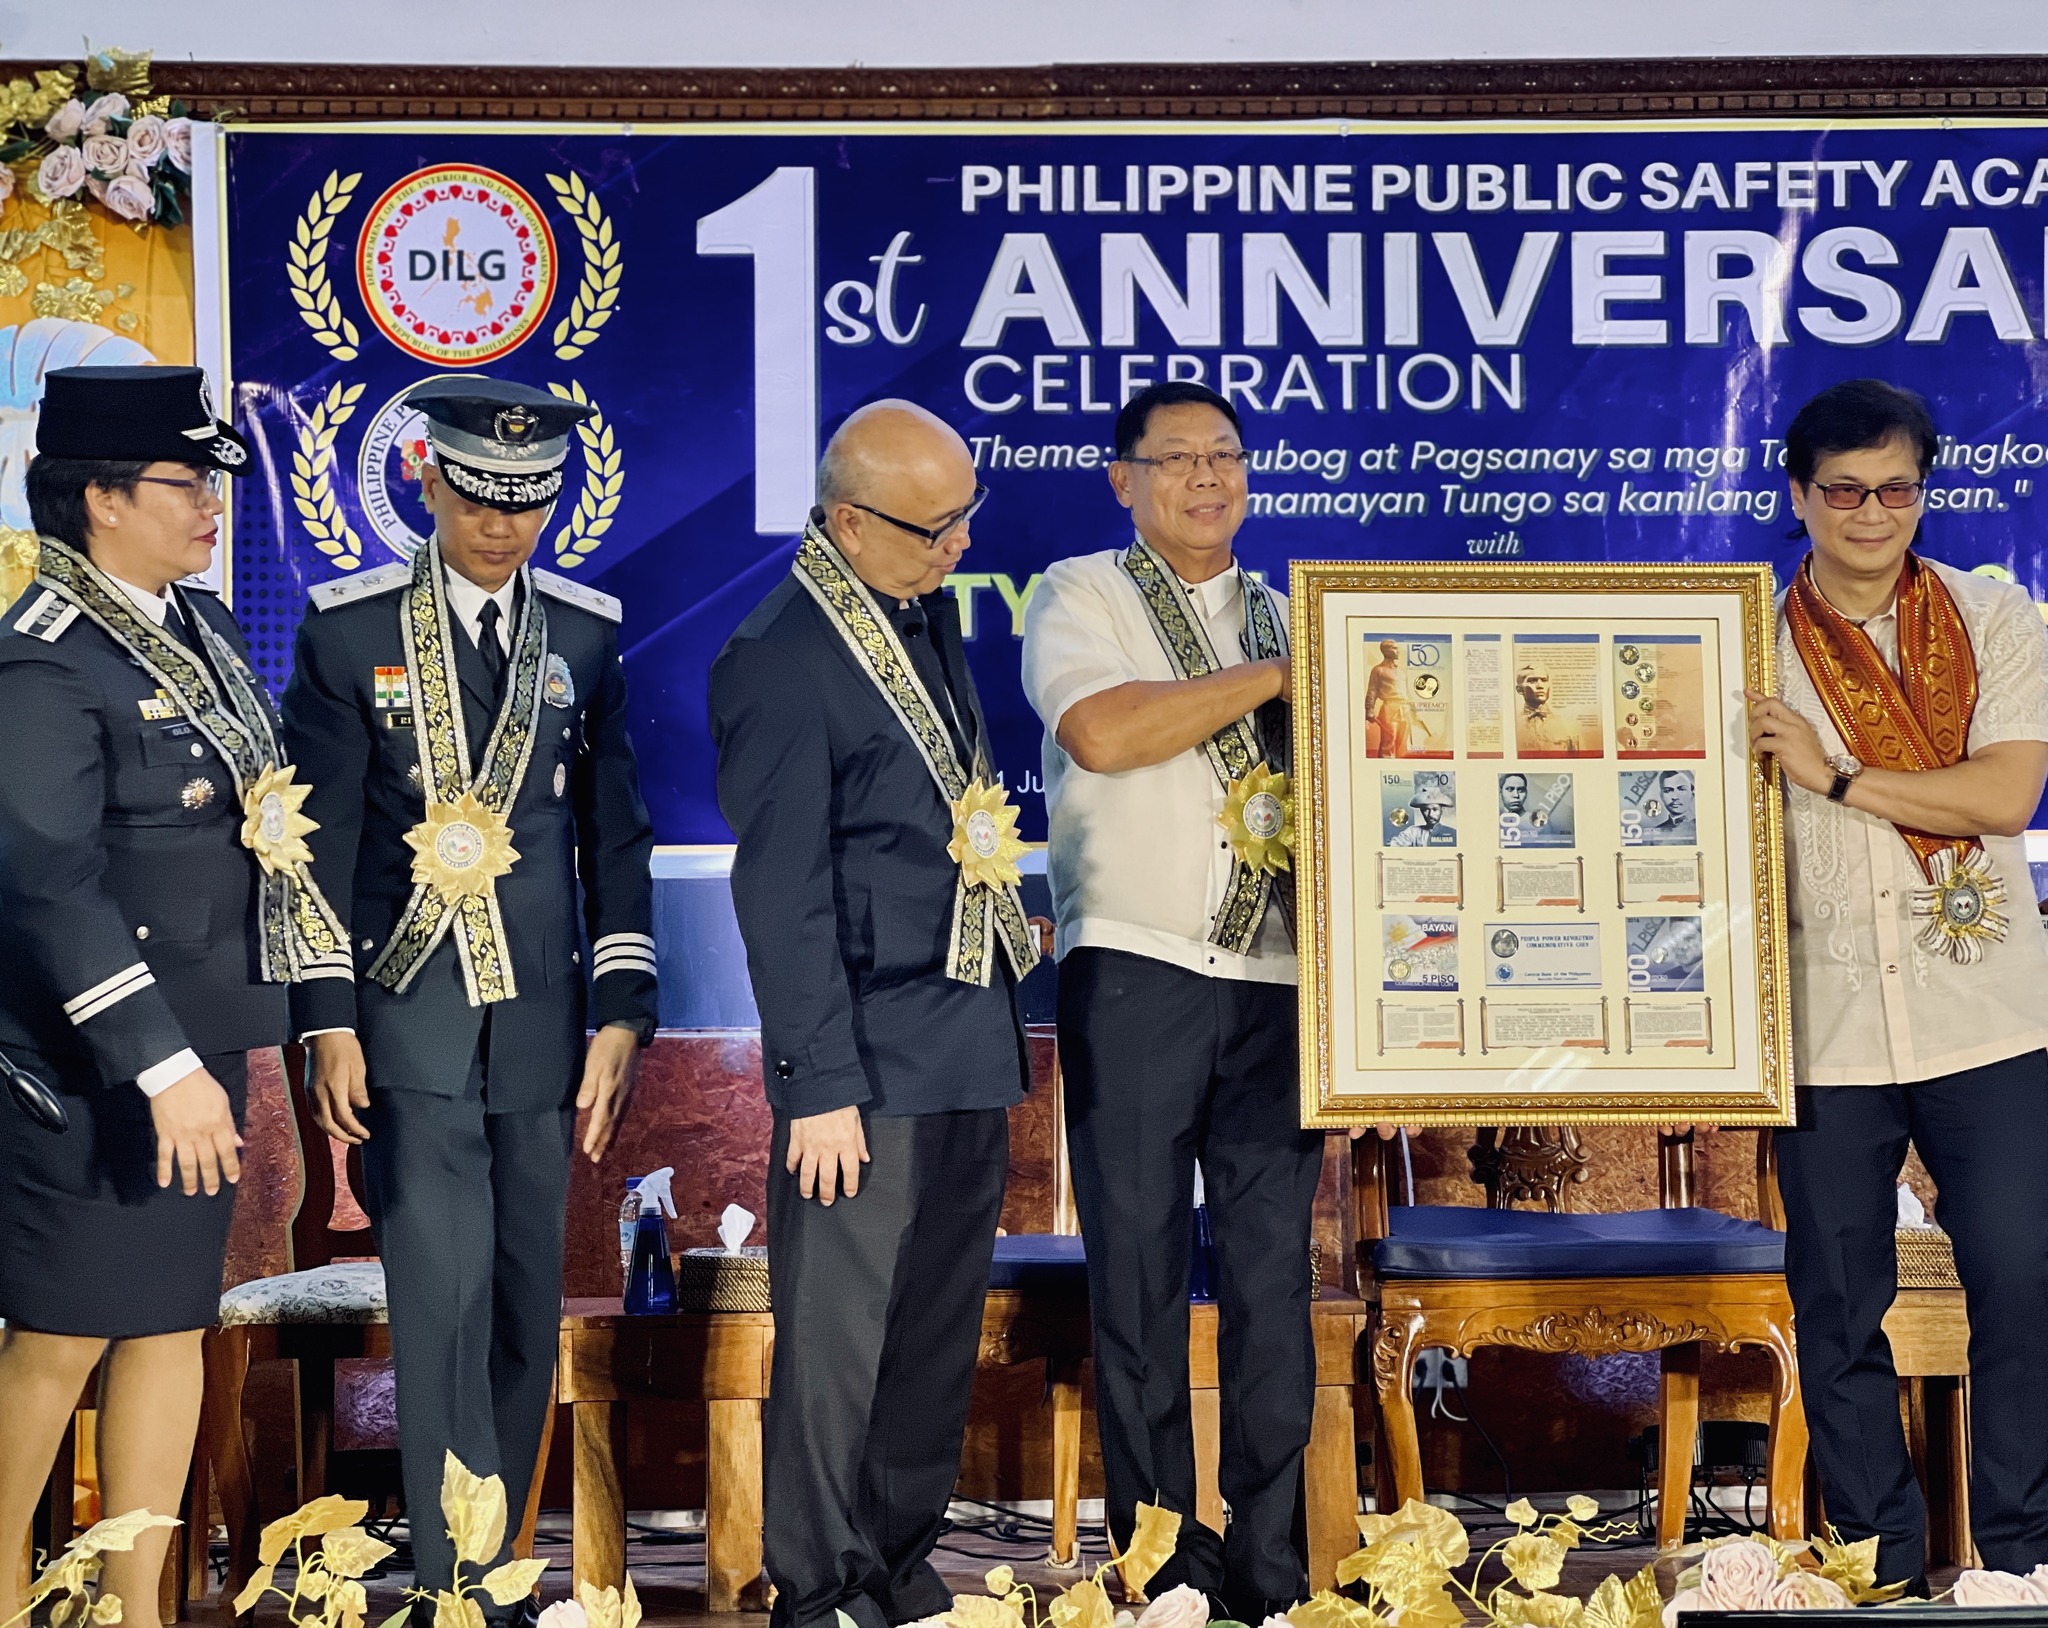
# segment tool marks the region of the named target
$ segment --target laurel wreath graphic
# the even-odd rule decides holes
[[[334,560],[343,571],[353,571],[362,564],[361,540],[344,519],[334,487],[335,441],[339,427],[349,419],[366,387],[362,384],[348,386],[338,382],[331,387],[300,430],[293,455],[291,480],[296,506],[317,549]]]
[[[620,500],[624,477],[612,427],[599,410],[575,427],[584,450],[585,480],[568,524],[559,530],[553,542],[556,563],[566,569],[576,567],[593,554],[612,525]],[[558,397],[584,405],[597,406],[574,379],[566,386],[551,382],[547,388]]]
[[[597,196],[573,170],[566,178],[549,173],[546,178],[563,210],[573,219],[582,242],[584,262],[583,275],[567,316],[557,325],[551,337],[558,359],[573,360],[592,344],[615,311],[623,269],[611,219],[604,212]]]
[[[286,270],[294,302],[317,342],[343,362],[358,356],[359,332],[343,314],[326,269],[329,236],[336,221],[348,209],[361,172],[343,178],[334,170],[312,197],[296,225]]]

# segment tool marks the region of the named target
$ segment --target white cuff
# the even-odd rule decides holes
[[[144,1070],[137,1076],[136,1084],[146,1097],[153,1098],[186,1076],[202,1067],[201,1060],[191,1048],[184,1048],[166,1059]]]

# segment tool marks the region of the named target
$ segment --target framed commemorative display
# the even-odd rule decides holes
[[[1780,798],[1747,744],[1743,690],[1772,691],[1774,620],[1769,566],[1294,563],[1290,585],[1295,687],[1294,857],[1306,1124],[1790,1123],[1792,1098]]]

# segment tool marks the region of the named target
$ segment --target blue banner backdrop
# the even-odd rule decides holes
[[[224,294],[234,409],[259,454],[233,515],[233,593],[269,679],[281,685],[309,584],[407,556],[426,521],[418,499],[419,428],[396,401],[418,379],[475,368],[596,403],[536,561],[617,594],[647,793],[664,843],[724,842],[705,715],[706,670],[730,630],[786,567],[824,433],[863,401],[906,395],[958,425],[993,493],[955,582],[1004,780],[1023,794],[1025,835],[1043,836],[1039,726],[1019,690],[1017,640],[1035,576],[1054,558],[1121,545],[1129,534],[1104,477],[1115,406],[1153,378],[1202,378],[1237,401],[1256,460],[1241,557],[1282,583],[1290,558],[1637,560],[1795,560],[1779,437],[1797,404],[1828,382],[1874,373],[1926,393],[1945,435],[1925,533],[1942,558],[2048,588],[2035,481],[2048,479],[2044,267],[2048,244],[2048,126],[1920,123],[1534,126],[1070,126],[228,129]]]

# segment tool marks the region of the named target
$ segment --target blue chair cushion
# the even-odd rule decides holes
[[[998,1236],[995,1240],[989,1283],[991,1289],[1057,1290],[1086,1292],[1086,1268],[1082,1237],[1026,1234]]]
[[[1397,1206],[1389,1208],[1389,1236],[1375,1243],[1372,1261],[1378,1275],[1388,1278],[1541,1279],[1571,1277],[1687,1276],[1783,1272],[1783,1233],[1704,1208],[1663,1209],[1612,1214],[1560,1214],[1450,1206]]]

